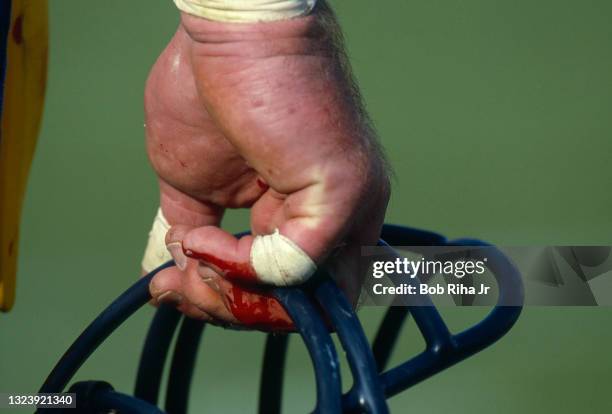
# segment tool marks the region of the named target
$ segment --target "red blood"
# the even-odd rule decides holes
[[[13,39],[16,44],[21,44],[23,41],[23,15],[19,15],[16,19],[13,26],[12,35]]]
[[[267,190],[269,187],[269,186],[265,181],[258,177],[256,180],[257,185],[263,190]]]
[[[254,283],[258,281],[256,274],[250,263],[243,263],[227,261],[206,253],[196,252],[189,250],[185,250],[184,252],[186,256],[203,261],[212,266],[224,276],[231,279],[249,283]]]
[[[251,287],[232,285],[225,294],[230,310],[236,319],[249,328],[267,330],[279,330],[286,331],[295,330],[292,322],[278,301],[263,289],[259,289],[252,286],[258,281],[254,270],[249,263],[230,262],[209,254],[185,250],[185,256],[200,260],[213,267],[224,276],[235,281],[247,283]]]
[[[286,331],[295,329],[283,308],[278,301],[265,292],[256,292],[247,290],[233,285],[226,294],[232,314],[243,324],[251,328],[282,330]]]

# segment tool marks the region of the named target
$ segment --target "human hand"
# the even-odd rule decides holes
[[[253,266],[250,255],[255,236],[271,234],[277,230],[319,266],[324,265],[352,301],[356,303],[362,281],[356,270],[361,245],[373,245],[378,239],[390,191],[384,160],[343,54],[339,31],[331,11],[322,3],[311,15],[290,20],[252,24],[216,22],[184,14],[177,32],[152,69],[146,87],[145,100],[147,148],[150,160],[159,178],[161,210],[172,227],[166,235],[166,243],[178,266],[161,271],[152,281],[149,289],[155,301],[175,303],[186,315],[219,323],[262,329],[291,329],[290,319],[277,301],[270,296]],[[251,208],[251,235],[238,239],[220,228],[223,212],[229,208]]]

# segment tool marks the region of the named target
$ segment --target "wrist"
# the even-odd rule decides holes
[[[328,55],[333,54],[341,44],[337,42],[341,37],[338,25],[333,13],[324,0],[318,0],[315,9],[307,15],[285,20],[249,23],[234,23],[210,20],[181,12],[181,26],[193,43],[193,53],[202,56],[235,56],[255,58],[286,55]]]
[[[242,23],[249,23],[264,22],[286,20],[307,15],[313,10],[317,0],[174,0],[178,9],[188,14],[210,20],[223,22]]]

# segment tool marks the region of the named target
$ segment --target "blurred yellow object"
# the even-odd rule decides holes
[[[47,69],[48,37],[48,15],[47,0],[12,0],[10,24],[7,39],[7,64],[4,92],[4,100],[1,123],[0,138],[0,309],[7,312],[12,307],[15,299],[19,229],[22,205],[27,183],[27,179],[35,148],[43,109]]]

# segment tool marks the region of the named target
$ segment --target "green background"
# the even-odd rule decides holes
[[[539,1],[339,0],[333,2],[345,31],[349,53],[367,104],[397,175],[387,221],[436,230],[451,236],[474,236],[502,244],[612,244],[612,201],[610,165],[612,150],[612,1]],[[138,277],[140,257],[157,204],[156,184],[144,152],[142,94],[148,70],[176,27],[178,15],[171,1],[50,1],[51,42],[48,92],[43,125],[24,209],[17,303],[12,313],[0,315],[0,391],[34,392],[63,351],[97,313]],[[493,347],[390,400],[394,412],[601,413],[612,412],[611,385],[612,308],[533,308],[525,310],[514,331]],[[264,336],[259,333],[231,332],[213,328],[205,332],[192,393],[193,412],[237,413],[254,412]],[[78,379],[107,379],[120,391],[131,392],[140,347],[153,310],[140,311],[102,346],[78,374]],[[311,409],[314,394],[311,368],[302,344],[291,342],[284,406],[292,413]],[[419,351],[424,344],[410,323],[393,358],[396,363]],[[444,312],[456,330],[483,315],[479,309],[449,309]],[[371,336],[382,314],[381,309],[364,309],[359,314]],[[226,225],[234,231],[248,226],[245,211],[229,215]]]

